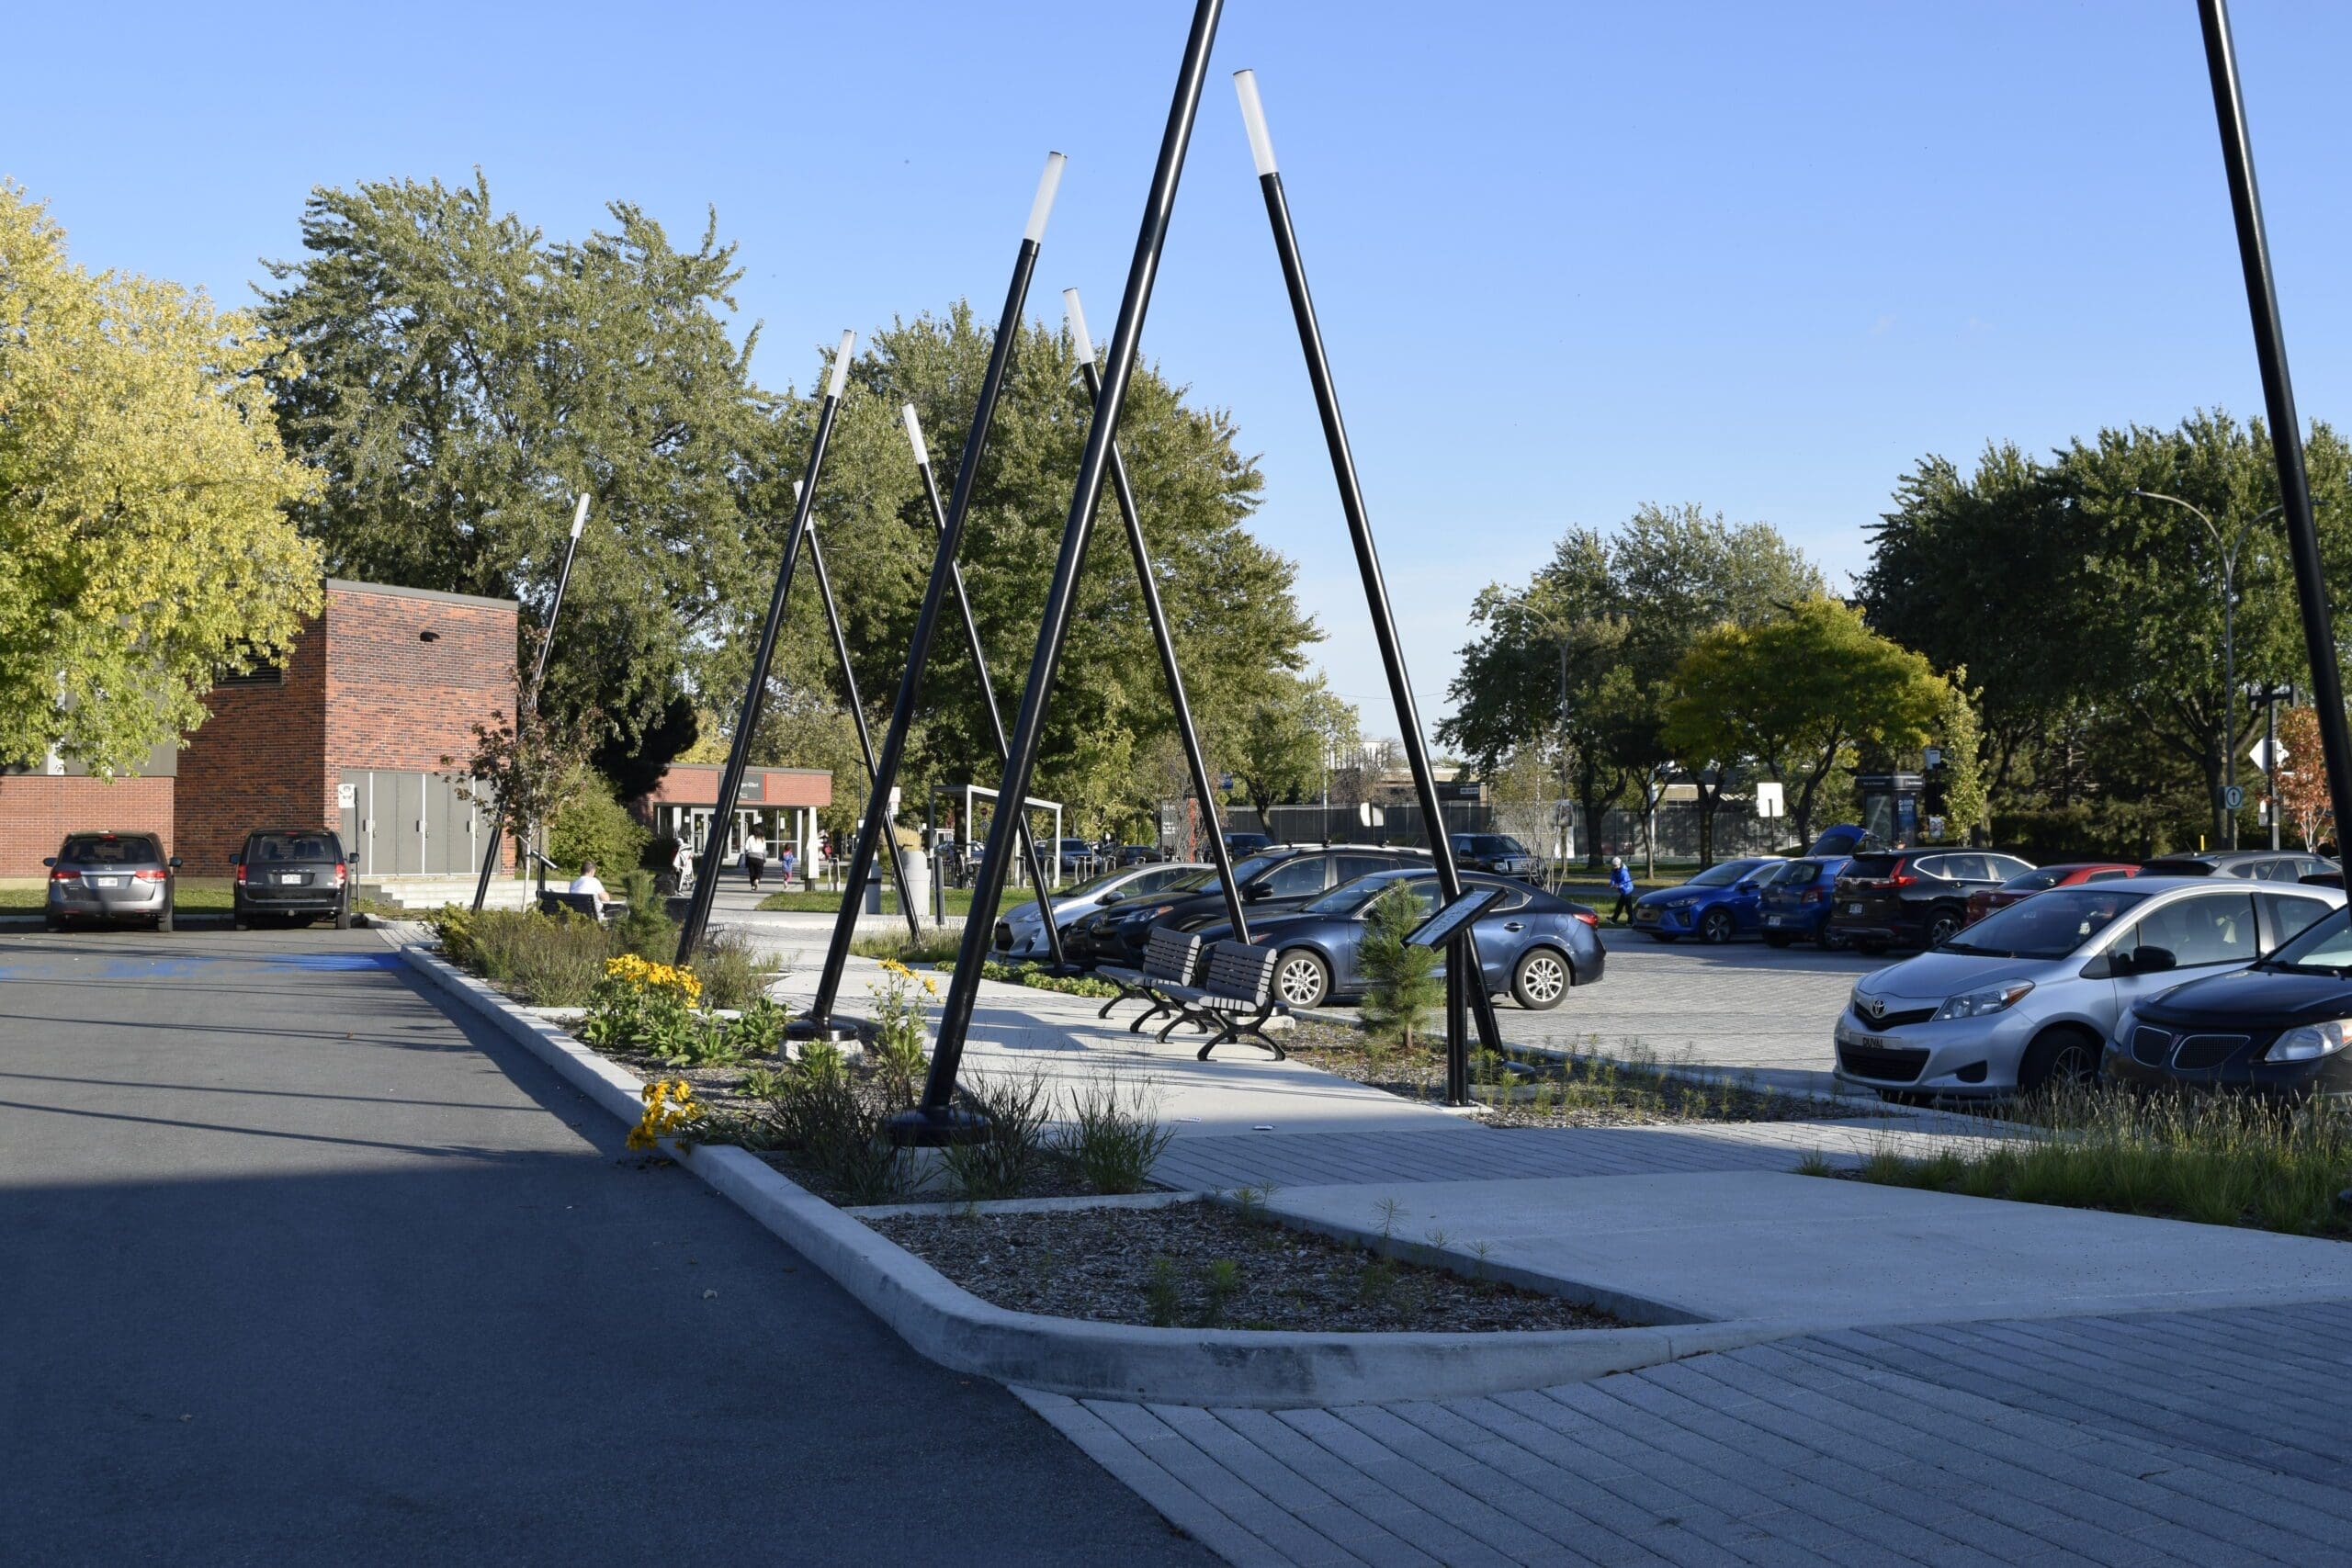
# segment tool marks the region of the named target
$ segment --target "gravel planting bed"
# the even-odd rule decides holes
[[[1471,1092],[1487,1123],[1503,1127],[1617,1126],[1701,1122],[1754,1122],[1877,1118],[1899,1114],[1882,1106],[1791,1094],[1732,1080],[1702,1081],[1671,1074],[1635,1060],[1630,1065],[1592,1055],[1560,1061],[1532,1055],[1474,1058]],[[1440,1050],[1372,1049],[1360,1029],[1321,1021],[1301,1021],[1284,1043],[1294,1056],[1317,1067],[1410,1100],[1438,1102],[1444,1097],[1444,1063]]]
[[[1401,1263],[1204,1201],[1148,1209],[1107,1208],[1014,1214],[974,1209],[952,1215],[893,1215],[866,1223],[986,1301],[1009,1310],[1133,1325],[1329,1332],[1424,1331],[1517,1331],[1621,1327],[1622,1322],[1594,1309],[1503,1284]]]

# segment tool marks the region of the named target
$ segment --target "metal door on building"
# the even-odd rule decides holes
[[[411,770],[342,769],[338,792],[342,835],[363,876],[466,875],[478,869],[486,824],[482,813],[461,795],[461,783],[442,774]]]

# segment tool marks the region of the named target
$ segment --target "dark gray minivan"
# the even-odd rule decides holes
[[[261,919],[313,919],[331,916],[337,930],[350,929],[351,917],[348,862],[337,833],[327,829],[259,830],[250,833],[242,850],[230,858],[234,868],[233,924],[240,930]]]

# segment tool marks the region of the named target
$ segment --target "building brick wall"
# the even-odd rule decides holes
[[[304,624],[284,660],[280,682],[218,685],[204,698],[209,716],[184,745],[179,761],[175,814],[187,874],[217,876],[229,874],[227,861],[252,829],[266,828],[300,829],[333,825],[334,791],[328,788],[322,806],[318,788],[319,762],[324,745],[324,698],[327,682],[327,650],[315,620]]]
[[[0,876],[43,876],[42,858],[54,855],[68,831],[102,829],[158,832],[175,853],[182,852],[175,838],[174,780],[168,777],[121,778],[110,781],[92,777],[40,774],[0,774]],[[199,871],[192,861],[187,870]]]
[[[338,786],[344,768],[443,772],[442,757],[469,757],[477,723],[492,727],[514,708],[517,623],[513,602],[465,598],[330,581],[322,616],[304,626],[287,662],[283,686],[220,686],[207,698],[211,716],[191,739],[181,758],[177,819],[189,867],[222,865],[250,829],[274,826],[336,828]]]

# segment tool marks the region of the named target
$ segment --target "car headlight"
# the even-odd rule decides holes
[[[2004,1011],[2034,989],[2032,982],[2014,981],[2003,985],[1953,996],[1941,1006],[1934,1016],[1934,1021],[1979,1017]]]
[[[2301,1026],[2285,1032],[2273,1043],[2265,1055],[2265,1060],[2278,1062],[2315,1060],[2343,1050],[2352,1038],[2352,1020],[2335,1020],[2313,1025]]]

